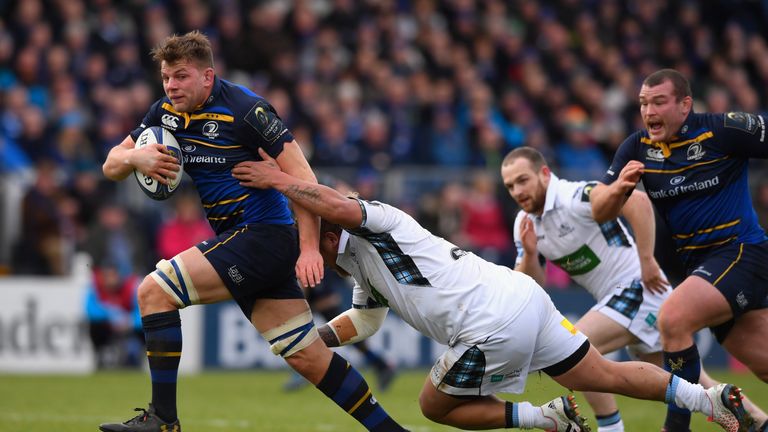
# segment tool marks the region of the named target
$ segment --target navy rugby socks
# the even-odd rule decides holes
[[[700,358],[695,342],[692,346],[681,351],[673,352],[664,351],[664,369],[669,372],[691,383],[698,383],[701,369]],[[687,409],[681,408],[673,403],[669,403],[666,417],[664,425],[667,432],[678,432],[682,431],[687,432],[690,426],[691,412]]]
[[[145,334],[147,352],[152,384],[152,404],[158,417],[169,423],[177,420],[176,393],[178,371],[182,348],[182,337],[180,316],[178,309],[149,315],[142,317],[142,323]]]
[[[367,430],[377,432],[404,431],[402,427],[389,416],[372,395],[368,385],[364,379],[355,368],[350,365],[345,359],[336,353],[334,353],[327,371],[325,375],[316,387],[324,394],[363,425]]]

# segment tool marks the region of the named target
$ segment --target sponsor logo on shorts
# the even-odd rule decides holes
[[[237,266],[232,265],[234,266],[229,267],[227,271],[230,278],[234,283],[239,284],[243,282],[244,278],[237,267]]]
[[[490,380],[491,383],[495,383],[500,382],[504,379],[504,375],[498,374],[493,374],[495,375],[491,375]]]
[[[740,291],[737,295],[736,297],[736,301],[739,306],[743,309],[747,307],[749,302],[743,292],[744,291]]]
[[[699,267],[694,270],[693,270],[692,274],[700,273],[710,277],[712,276],[712,273],[706,270],[705,270],[704,266],[699,266]]]
[[[506,375],[507,378],[518,378],[521,376],[522,372],[522,368],[519,368],[515,369]]]
[[[577,335],[578,331],[572,323],[566,318],[564,318],[561,322],[560,324],[573,335]]]
[[[656,328],[657,317],[652,313],[648,313],[648,314],[645,319],[645,321],[650,327],[655,328]]]

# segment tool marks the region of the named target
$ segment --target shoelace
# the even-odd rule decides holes
[[[125,422],[125,424],[128,424],[142,422],[146,421],[148,414],[147,410],[143,408],[134,408],[134,411],[138,412],[140,411],[143,413]]]

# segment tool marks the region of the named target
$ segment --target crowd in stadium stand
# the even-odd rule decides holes
[[[272,103],[302,146],[312,166],[328,175],[343,169],[364,198],[377,198],[391,169],[429,166],[472,170],[472,175],[445,178],[434,187],[417,191],[419,200],[403,203],[433,231],[500,262],[511,264],[514,254],[510,236],[513,211],[498,181],[499,162],[509,150],[522,145],[535,146],[552,162],[559,176],[570,179],[600,179],[619,143],[640,126],[636,101],[641,79],[660,67],[674,67],[691,79],[698,112],[736,110],[759,113],[768,105],[768,40],[763,22],[768,18],[768,7],[761,1],[587,0],[524,1],[520,0],[298,0],[290,1],[204,0],[19,0],[0,3],[0,177],[32,172],[19,205],[18,229],[2,240],[13,243],[6,266],[13,273],[66,274],[67,255],[76,250],[90,251],[97,258],[118,261],[131,251],[121,250],[128,242],[140,251],[151,245],[159,252],[131,260],[131,272],[146,274],[160,254],[155,234],[172,206],[132,205],[119,197],[134,184],[102,185],[101,165],[108,151],[138,125],[150,104],[162,94],[158,71],[147,53],[168,34],[200,29],[213,40],[218,76],[246,85]],[[755,204],[764,227],[768,221],[768,178],[762,164],[752,173],[759,190]],[[105,223],[118,224],[122,234],[110,245],[95,245]]]

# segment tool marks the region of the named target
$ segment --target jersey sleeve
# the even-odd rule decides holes
[[[598,183],[594,181],[580,183],[572,196],[570,203],[570,209],[573,214],[583,218],[592,219],[592,206],[590,200],[590,196],[591,192]]]
[[[352,307],[359,309],[370,309],[386,307],[386,306],[378,301],[372,296],[370,287],[361,285],[356,279],[355,281],[352,294]]]
[[[162,101],[164,100],[160,99],[153,104],[143,118],[141,123],[138,127],[131,131],[129,135],[130,135],[134,142],[136,142],[139,136],[146,128],[157,125],[160,125],[160,116],[159,112]]]
[[[357,199],[362,211],[362,222],[360,228],[364,228],[371,232],[378,233],[388,232],[394,229],[402,219],[402,211],[383,203],[376,201],[369,201]]]
[[[282,151],[285,143],[293,141],[294,137],[284,124],[273,107],[263,99],[257,98],[254,105],[250,108],[244,117],[241,132],[244,136],[244,143],[249,146],[253,146],[254,151],[258,148],[263,148],[271,157],[276,158]]]
[[[723,134],[723,142],[727,147],[726,151],[733,154],[744,157],[764,158],[768,158],[768,143],[766,143],[766,126],[764,117],[762,115],[740,112],[729,112],[718,116],[721,118],[716,120],[722,125],[721,133]]]
[[[635,133],[624,140],[617,150],[611,164],[603,177],[602,182],[606,184],[611,184],[617,179],[619,174],[624,167],[630,160],[637,159],[635,155],[636,146],[639,141],[639,133]]]

